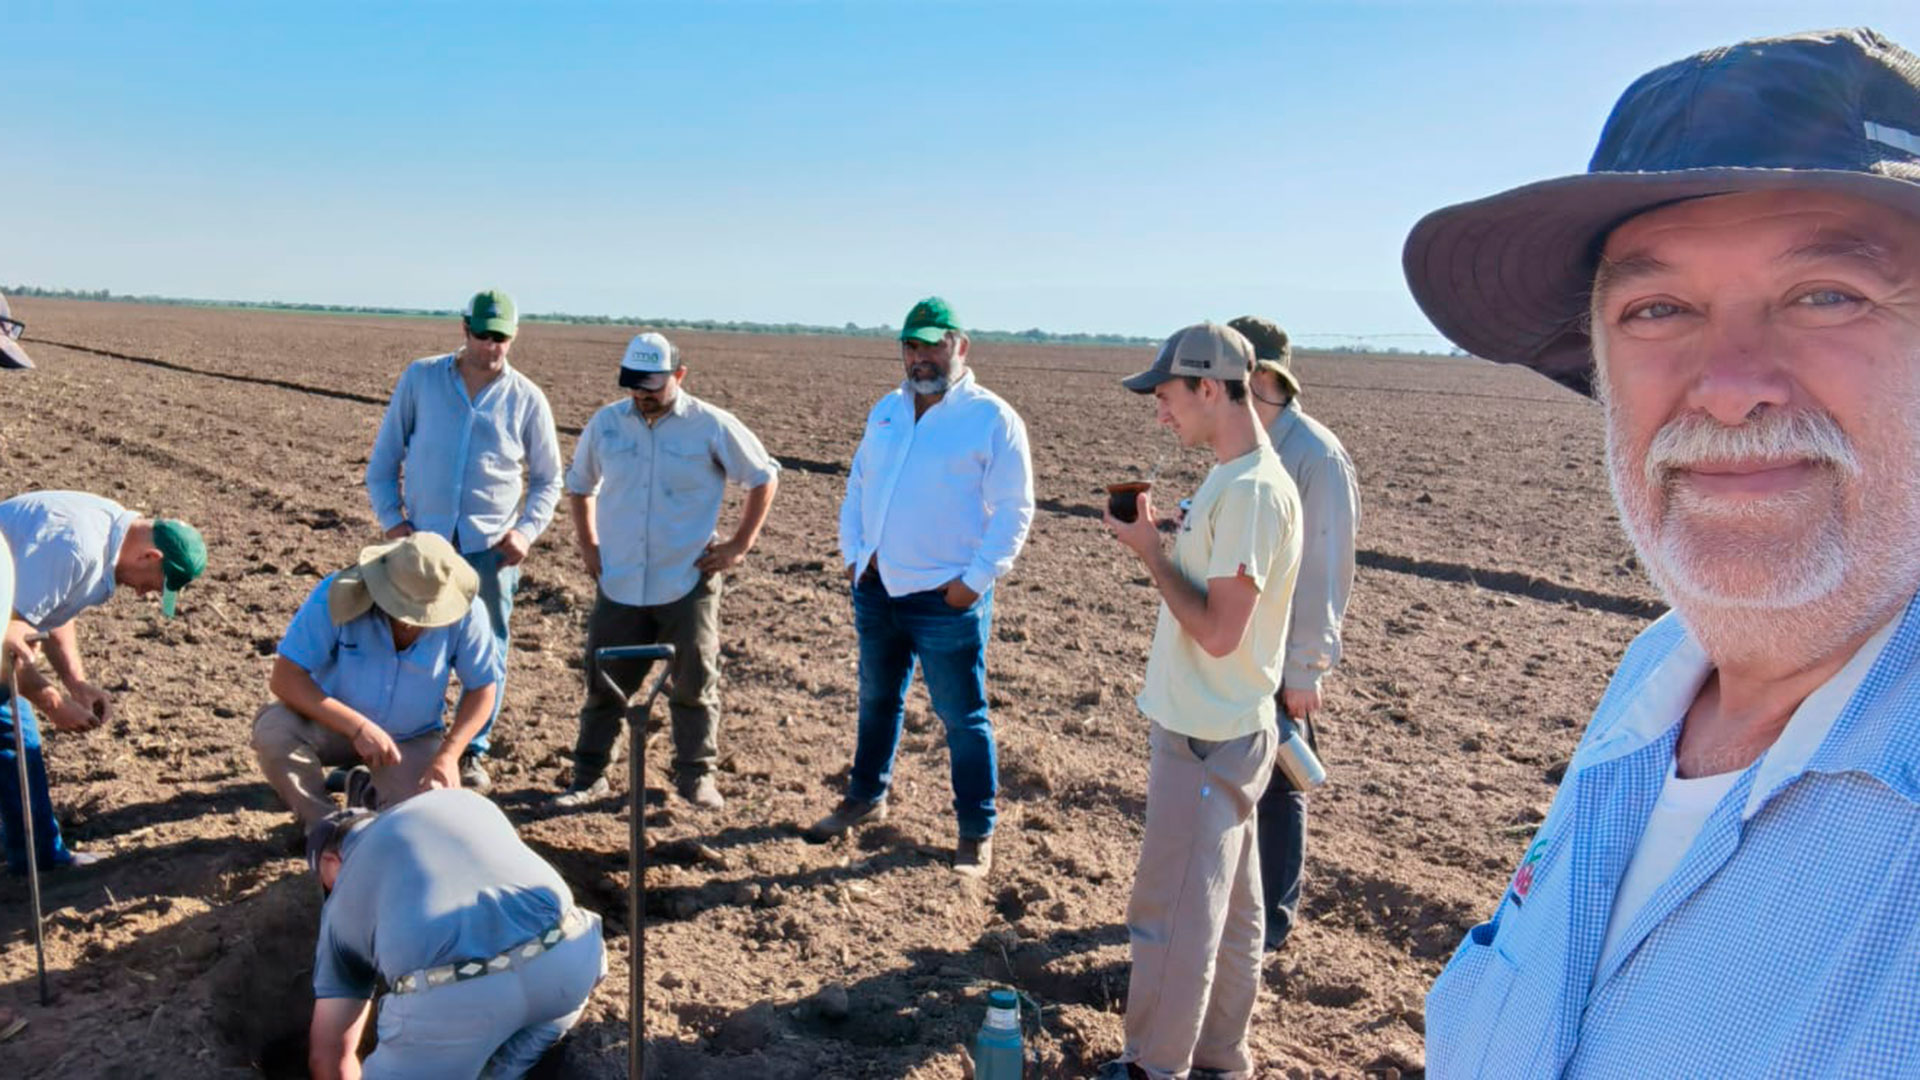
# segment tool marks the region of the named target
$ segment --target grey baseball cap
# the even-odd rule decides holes
[[[0,295],[0,369],[32,369],[34,365],[17,339],[25,324],[13,318],[5,295]]]
[[[1792,189],[1837,192],[1920,217],[1920,59],[1870,28],[1811,32],[1742,42],[1669,64],[1637,79],[1616,103],[1586,173],[1531,184],[1433,212],[1414,226],[1403,251],[1404,271],[1416,301],[1439,331],[1470,353],[1494,361],[1527,365],[1582,393],[1591,394],[1592,364],[1586,318],[1594,273],[1607,235],[1637,214],[1687,199],[1754,191]]]
[[[1137,393],[1149,393],[1160,384],[1175,378],[1194,377],[1228,380],[1246,380],[1254,360],[1254,347],[1241,333],[1227,326],[1206,322],[1179,330],[1165,341],[1150,369],[1122,379],[1124,387]]]

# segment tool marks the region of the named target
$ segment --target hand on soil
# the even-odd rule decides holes
[[[113,698],[108,692],[93,684],[86,682],[81,682],[69,688],[69,701],[90,715],[93,721],[85,726],[90,728],[109,721],[113,714]]]
[[[49,713],[49,718],[56,730],[67,732],[82,732],[94,729],[102,723],[102,718],[88,708],[80,704],[75,696],[65,697],[57,708]]]
[[[361,726],[353,738],[353,747],[362,760],[371,767],[395,764],[401,759],[396,745],[388,734],[376,724],[369,721]]]

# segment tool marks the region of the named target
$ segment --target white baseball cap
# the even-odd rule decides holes
[[[626,388],[656,389],[665,381],[656,377],[674,372],[680,367],[679,350],[662,335],[653,331],[636,335],[627,346],[620,365],[619,384]]]

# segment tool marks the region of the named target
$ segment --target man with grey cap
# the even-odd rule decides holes
[[[362,550],[355,564],[323,579],[296,612],[277,648],[269,684],[276,700],[261,709],[254,720],[252,747],[269,783],[305,826],[335,809],[325,787],[327,767],[362,764],[370,770],[369,802],[386,807],[432,787],[460,788],[459,756],[490,716],[500,676],[500,655],[478,595],[478,575],[445,538],[423,532]],[[462,689],[450,730],[442,719],[449,679],[457,674]]]
[[[1100,1080],[1250,1077],[1254,1068],[1246,1042],[1259,984],[1262,949],[1262,891],[1254,820],[1257,803],[1270,780],[1277,745],[1275,717],[1289,609],[1301,558],[1300,500],[1252,410],[1246,389],[1254,353],[1248,340],[1232,328],[1205,323],[1179,330],[1164,343],[1150,369],[1123,380],[1127,389],[1156,398],[1157,419],[1187,447],[1205,447],[1216,460],[1182,517],[1171,553],[1164,548],[1150,493],[1140,495],[1133,519],[1104,518],[1113,535],[1141,560],[1162,600],[1138,708],[1148,719],[1149,775],[1141,852],[1127,914],[1132,957],[1122,1057],[1099,1070]]]
[[[114,719],[115,696],[91,680],[80,646],[77,621],[82,613],[107,602],[122,585],[142,595],[160,594],[162,615],[173,616],[179,591],[204,573],[208,554],[199,531],[177,519],[144,517],[107,498],[77,491],[36,491],[0,502],[0,533],[11,553],[15,588],[5,629],[7,650],[18,660],[30,656],[28,638],[35,632],[45,633],[44,652],[53,677],[46,676],[32,662],[17,665],[18,699],[7,698],[0,690],[0,815],[9,867],[18,873],[28,868],[12,725],[17,722],[24,741],[38,866],[42,869],[92,861],[92,857],[65,848],[50,801],[35,713],[40,711],[61,731],[88,731]]]
[[[642,333],[630,341],[619,368],[619,383],[630,395],[597,411],[581,434],[566,481],[581,558],[597,586],[595,605],[588,619],[585,665],[587,697],[580,713],[573,782],[555,802],[574,807],[608,794],[605,772],[625,714],[625,696],[612,694],[601,679],[597,651],[610,646],[668,643],[674,646],[668,695],[675,750],[674,768],[679,794],[698,807],[713,808],[725,803],[712,775],[718,752],[719,607],[725,572],[737,567],[756,542],[777,490],[779,465],[736,416],[684,391],[686,372],[679,349],[659,333]],[[728,482],[746,489],[737,525],[724,541],[716,530]],[[610,663],[609,674],[630,693],[644,678],[647,662]]]
[[[1299,405],[1301,386],[1291,368],[1292,348],[1288,334],[1270,319],[1244,315],[1228,323],[1251,342],[1256,360],[1248,382],[1254,411],[1298,492],[1302,508],[1302,558],[1290,611],[1278,705],[1279,737],[1283,743],[1295,726],[1316,749],[1323,680],[1341,660],[1343,621],[1354,577],[1359,498],[1355,469],[1340,439]],[[1266,913],[1265,940],[1267,949],[1281,948],[1297,919],[1307,818],[1307,793],[1296,788],[1278,768],[1259,806],[1258,827],[1261,872]]]
[[[548,399],[536,385],[507,362],[517,330],[517,310],[512,298],[498,289],[475,293],[460,316],[465,343],[457,352],[413,361],[398,380],[367,464],[365,480],[376,519],[390,541],[424,530],[447,538],[479,574],[479,596],[502,657],[501,680],[491,713],[461,760],[462,782],[483,792],[491,782],[479,759],[489,750],[490,733],[504,699],[505,660],[509,650],[509,624],[522,561],[551,520],[560,496],[562,462]]]
[[[1920,1071],[1920,496],[1920,59],[1870,30],[1807,33],[1716,49],[1643,75],[1615,105],[1587,172],[1431,213],[1410,234],[1404,260],[1413,294],[1438,328],[1471,353],[1533,368],[1602,402],[1609,467],[1623,526],[1671,609],[1630,645],[1492,919],[1470,930],[1432,990],[1426,1011],[1430,1076],[1907,1076]]]
[[[352,807],[317,820],[308,833],[308,861],[326,893],[313,966],[314,1007],[309,1034],[309,1074],[322,1080],[364,1076],[392,1080],[522,1076],[580,1017],[592,991],[607,970],[599,917],[577,906],[560,873],[525,845],[498,807],[470,790],[435,790],[377,814]],[[376,1050],[362,1064],[356,1055],[376,987],[389,987],[379,1009]]]

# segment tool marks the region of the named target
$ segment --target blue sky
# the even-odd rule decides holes
[[[452,308],[483,284],[510,289],[527,311],[894,325],[919,295],[942,293],[977,327],[1161,334],[1201,318],[1270,313],[1310,342],[1431,331],[1403,289],[1397,256],[1408,227],[1429,208],[1583,167],[1611,102],[1637,73],[1708,46],[1814,26],[1871,25],[1920,49],[1920,4],[1614,3],[909,3],[112,5],[12,0],[4,14],[8,144],[0,281],[213,298]]]

